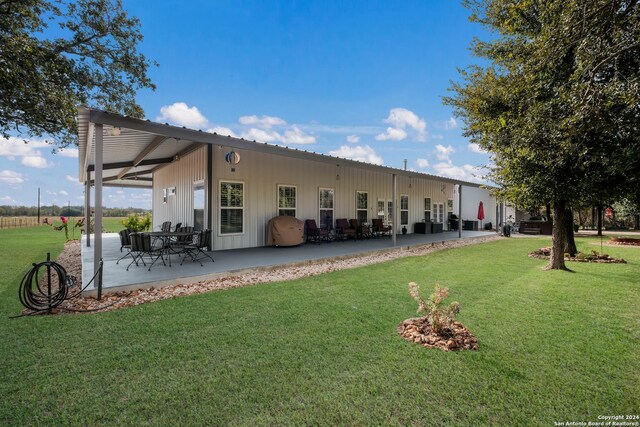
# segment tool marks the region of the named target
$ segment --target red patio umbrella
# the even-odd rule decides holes
[[[485,217],[483,203],[481,200],[479,203],[477,218],[481,221],[481,230],[482,228],[482,222]]]

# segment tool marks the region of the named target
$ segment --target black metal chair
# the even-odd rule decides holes
[[[188,256],[190,257],[192,261],[198,261],[203,267],[202,260],[208,258],[213,262],[215,262],[213,258],[207,253],[203,249],[208,249],[211,245],[211,230],[204,230],[197,233],[195,240],[192,244],[188,244],[184,246],[184,256],[181,265]]]
[[[182,225],[182,223],[180,222],[176,224],[174,230],[174,232],[178,232]]]
[[[130,266],[135,262],[138,266],[138,260],[142,261],[143,265],[147,266],[144,260],[144,256],[148,256],[152,262],[149,266],[148,271],[150,271],[152,267],[160,258],[166,267],[166,263],[164,259],[165,249],[164,247],[155,247],[152,243],[150,235],[143,233],[132,233],[131,238],[132,246],[131,251],[134,257],[134,259],[127,268],[127,272]]]
[[[185,246],[193,244],[193,234],[184,234],[186,235],[177,236],[170,241],[169,240],[168,252],[171,254],[176,254],[180,255],[185,253]],[[174,232],[178,233],[193,233],[195,227],[189,226],[181,227]]]
[[[160,231],[165,232],[170,232],[171,230],[171,221],[167,221],[163,222],[160,228]]]
[[[131,240],[130,236],[133,231],[129,229],[126,229],[119,231],[119,235],[121,246],[120,251],[122,252],[126,247],[127,253],[123,255],[120,259],[117,260],[116,265],[121,260],[129,256],[133,256],[131,253]]]
[[[340,219],[336,219],[336,224],[337,238],[343,239],[345,240],[349,238],[357,239],[357,233],[356,229],[352,227],[349,221],[345,217]]]

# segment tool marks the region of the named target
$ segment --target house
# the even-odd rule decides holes
[[[114,186],[147,188],[153,191],[153,223],[155,229],[165,220],[213,230],[213,250],[265,246],[268,220],[278,215],[293,215],[300,219],[315,219],[320,226],[333,227],[337,218],[356,218],[361,222],[369,222],[374,218],[383,218],[399,234],[405,226],[408,233],[432,229],[430,222],[436,224],[433,231],[448,230],[450,214],[461,215],[461,220],[477,221],[478,204],[483,201],[485,217],[483,222],[496,224],[496,219],[504,218],[503,205],[478,184],[325,155],[127,117],[81,106],[78,112],[79,157],[80,179],[86,187],[85,211],[89,214],[91,204],[91,187],[94,187],[95,222],[97,231],[101,229],[103,186]],[[100,260],[101,235],[97,232],[94,243],[95,259]]]

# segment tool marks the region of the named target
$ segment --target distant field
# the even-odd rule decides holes
[[[39,226],[37,217],[23,216],[25,217],[0,217],[0,229],[12,229]],[[124,217],[103,217],[103,228],[105,232],[117,232],[124,228],[121,221],[125,219]],[[40,226],[45,226],[44,221],[46,218],[49,224],[60,225],[61,222],[59,216],[42,216],[40,222]],[[69,217],[69,231],[71,236],[73,226],[80,217]]]

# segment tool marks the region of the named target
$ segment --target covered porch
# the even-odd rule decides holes
[[[316,244],[309,243],[294,247],[260,247],[209,252],[216,261],[204,260],[201,267],[199,263],[186,260],[181,267],[181,258],[173,255],[171,267],[165,266],[160,262],[155,264],[149,272],[146,267],[133,265],[125,271],[132,257],[125,258],[119,264],[115,262],[124,255],[120,251],[120,241],[117,234],[110,233],[102,235],[103,245],[102,255],[104,262],[103,292],[107,293],[152,287],[170,286],[176,284],[187,284],[252,271],[299,264],[374,253],[379,251],[402,250],[407,248],[460,239],[466,239],[496,235],[492,232],[476,231],[463,231],[460,238],[458,231],[435,234],[418,234],[398,235],[395,248],[392,238],[374,238],[370,239]],[[82,250],[83,282],[88,283],[94,272],[94,251],[83,243]],[[98,289],[89,287],[85,293],[94,295]]]

